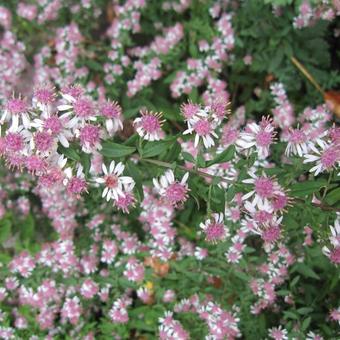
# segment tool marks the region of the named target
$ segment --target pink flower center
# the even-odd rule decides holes
[[[262,210],[257,212],[256,211],[255,217],[255,221],[263,224],[270,221],[272,218],[272,214],[266,211]]]
[[[94,113],[94,109],[91,101],[87,99],[83,98],[79,98],[74,104],[74,111],[76,115],[80,117],[85,118],[92,116]]]
[[[97,126],[91,125],[87,125],[81,129],[80,134],[80,139],[83,144],[86,143],[87,143],[93,146],[94,145],[99,142],[100,138],[99,133],[99,129]]]
[[[166,198],[171,204],[175,204],[182,201],[185,201],[187,196],[186,197],[187,190],[185,186],[180,183],[174,182],[176,183],[173,183],[167,188],[166,193]]]
[[[278,240],[281,232],[279,227],[277,226],[271,226],[263,231],[261,236],[264,241],[270,243],[272,243]]]
[[[46,151],[50,149],[53,143],[53,139],[51,135],[49,133],[45,132],[37,132],[35,135],[35,140],[36,146],[39,151]]]
[[[23,139],[20,134],[16,133],[9,133],[5,138],[5,145],[7,150],[10,151],[17,152],[23,149],[24,144]]]
[[[118,184],[118,177],[114,175],[109,175],[105,177],[105,183],[106,187],[111,188],[109,189],[113,188],[116,188]]]
[[[222,142],[225,144],[231,144],[235,142],[237,140],[238,136],[238,131],[233,129],[227,128],[229,129],[224,130],[222,136]]]
[[[39,89],[35,91],[34,95],[35,97],[38,101],[39,102],[43,104],[50,104],[55,101],[55,96],[53,91],[49,89]]]
[[[272,180],[269,178],[263,177],[259,177],[259,178],[255,180],[255,190],[258,195],[262,198],[268,198],[272,196],[273,194],[273,190],[274,188]]]
[[[144,130],[150,133],[154,132],[160,129],[160,124],[159,120],[156,116],[152,115],[144,115],[141,119],[141,125]]]
[[[44,121],[44,128],[48,130],[53,134],[55,135],[59,133],[61,133],[60,132],[62,128],[62,124],[60,120],[57,116],[51,116]]]
[[[277,195],[273,201],[272,204],[274,209],[277,210],[281,210],[285,208],[288,203],[288,200],[286,196],[284,195]]]
[[[206,239],[207,241],[212,242],[220,240],[223,240],[225,237],[225,229],[223,224],[221,223],[210,223],[206,229],[205,228]]]
[[[84,191],[86,190],[87,184],[86,186],[86,181],[83,179],[78,177],[74,177],[70,179],[70,180],[67,187],[68,192],[74,194],[80,194]]]
[[[326,168],[330,168],[334,166],[339,157],[339,151],[335,150],[337,149],[335,148],[329,147],[331,148],[326,149],[321,156],[321,164]]]
[[[103,116],[104,116],[107,118],[116,118],[120,116],[121,114],[121,109],[119,105],[115,103],[111,103],[109,102],[104,104],[101,111]]]
[[[19,114],[23,113],[27,111],[27,104],[25,100],[17,98],[13,98],[7,102],[7,109],[10,113],[15,114]]]
[[[266,147],[270,145],[272,141],[272,133],[265,131],[261,131],[257,134],[256,139],[257,145],[261,147]]]
[[[189,104],[184,104],[182,107],[182,113],[187,120],[192,118],[198,112],[200,108],[199,105],[195,104],[187,103]]]
[[[130,193],[127,193],[123,196],[119,196],[117,200],[115,202],[116,207],[121,210],[127,213],[129,211],[129,207],[133,205],[135,201],[135,200],[134,196]]]
[[[330,253],[330,261],[336,264],[340,264],[340,247],[336,248]]]
[[[37,156],[33,155],[28,157],[27,157],[25,161],[25,165],[28,171],[33,173],[37,172],[41,172],[46,170],[46,165],[45,161],[44,161]]]
[[[298,144],[302,143],[306,141],[306,136],[303,131],[296,129],[292,131],[289,137],[289,141],[293,143]]]
[[[197,134],[201,136],[209,135],[212,129],[211,130],[211,126],[209,122],[210,121],[204,120],[200,120],[194,125],[194,129]]]

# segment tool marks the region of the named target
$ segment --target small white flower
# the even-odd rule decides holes
[[[110,164],[109,169],[102,163],[102,169],[105,176],[96,178],[95,181],[100,184],[106,184],[102,194],[103,199],[105,196],[107,201],[111,199],[117,200],[120,196],[124,196],[124,191],[130,191],[134,188],[135,183],[132,177],[126,176],[121,176],[124,170],[125,166],[120,162],[116,165],[113,160]]]

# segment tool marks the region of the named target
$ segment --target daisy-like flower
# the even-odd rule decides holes
[[[189,175],[187,171],[180,182],[176,181],[173,171],[170,169],[165,172],[165,174],[160,178],[159,182],[157,179],[153,179],[153,183],[156,189],[162,197],[164,197],[166,201],[173,205],[173,206],[177,206],[182,204],[186,201],[188,197],[188,193],[189,189],[188,188],[187,182]]]
[[[306,340],[324,340],[324,338],[318,334],[317,334],[312,331],[308,332]]]
[[[42,85],[40,86],[34,90],[32,102],[34,107],[36,107],[47,114],[49,114],[53,103],[56,101],[56,97],[55,88],[51,86],[47,85]]]
[[[269,330],[269,337],[275,340],[288,340],[288,336],[287,335],[288,333],[286,329],[282,328],[281,324],[279,327],[274,327],[270,329]]]
[[[330,241],[334,247],[340,247],[340,214],[338,214],[338,216],[334,223],[334,226],[330,226],[331,234]]]
[[[100,130],[99,126],[98,126],[91,124],[86,124],[78,130],[76,131],[76,135],[79,135],[80,143],[82,147],[82,150],[86,153],[91,153],[94,151],[99,150],[103,147],[101,147],[100,138],[100,134],[101,130]]]
[[[13,132],[17,131],[20,124],[22,121],[22,125],[27,129],[30,128],[31,120],[29,113],[29,107],[26,100],[20,97],[17,98],[13,97],[7,101],[3,115],[1,117],[0,122],[1,126],[5,121],[11,122],[10,126],[9,131]]]
[[[340,215],[338,215],[338,216],[334,223],[334,226],[330,226],[331,234],[330,238],[329,236],[329,242],[330,240],[331,247],[324,246],[322,249],[324,254],[329,258],[331,262],[339,266],[340,262]]]
[[[116,131],[118,131],[119,129],[123,129],[122,117],[122,109],[118,103],[114,101],[113,102],[107,101],[101,106],[100,113],[106,118],[105,125],[108,132],[111,137]]]
[[[112,161],[108,169],[105,164],[102,164],[102,169],[105,177],[99,177],[94,180],[98,183],[105,185],[102,195],[103,199],[105,197],[108,202],[110,199],[119,200],[119,197],[125,197],[127,192],[131,192],[133,188],[135,183],[132,177],[126,176],[121,176],[124,170],[125,166],[120,162],[116,165],[114,161]]]
[[[52,115],[43,119],[35,118],[31,125],[40,131],[44,131],[48,133],[52,136],[56,138],[65,148],[69,148],[69,140],[73,139],[74,134],[70,131],[71,127],[69,123],[68,119],[60,117],[56,115]]]
[[[190,125],[188,122],[188,129],[183,132],[184,135],[189,134],[195,133],[194,146],[197,147],[199,143],[200,139],[202,139],[203,143],[206,148],[209,148],[215,145],[215,143],[213,137],[218,139],[218,135],[215,132],[216,126],[216,122],[208,118],[203,118],[196,116],[195,116],[190,123]]]
[[[303,157],[305,157],[304,163],[311,163],[316,162],[316,165],[312,167],[309,171],[314,172],[315,176],[325,171],[329,171],[333,168],[335,168],[340,165],[340,145],[328,144],[319,144],[321,151],[316,147],[314,143],[309,143],[310,150],[314,153],[307,154]]]
[[[242,197],[243,200],[246,200],[253,196],[254,196],[252,203],[253,206],[258,206],[259,209],[268,211],[272,211],[272,207],[271,200],[275,199],[277,195],[282,194],[282,190],[278,183],[273,179],[265,175],[259,176],[255,175],[255,173],[251,172],[248,174],[252,177],[243,181],[243,183],[252,184],[254,185],[254,189]]]
[[[151,141],[156,141],[162,139],[164,135],[164,133],[161,127],[164,122],[161,118],[162,118],[162,112],[156,113],[150,111],[144,110],[140,110],[141,117],[136,118],[133,123],[136,129],[136,131],[143,139]]]
[[[68,118],[73,115],[74,116],[70,119],[70,123],[72,127],[76,126],[80,123],[82,125],[87,121],[96,121],[95,112],[95,108],[92,100],[85,97],[78,97],[76,98],[69,94],[61,93],[62,98],[67,102],[62,104],[57,107],[58,111],[65,112],[61,117]]]
[[[230,235],[228,227],[224,224],[224,217],[223,213],[213,213],[211,218],[207,219],[205,222],[200,224],[200,229],[201,227],[205,235],[206,241],[214,243],[225,240]]]
[[[187,101],[189,102],[187,103],[182,104],[180,109],[185,121],[187,122],[189,128],[191,128],[196,119],[200,117],[201,118],[207,117],[209,113],[207,108],[202,108],[201,105],[193,103],[191,101]]]
[[[300,156],[301,157],[308,152],[307,136],[306,135],[301,129],[292,129],[289,131],[288,138],[288,143],[285,152],[285,154],[289,157],[291,154]]]
[[[273,143],[276,133],[271,119],[263,117],[261,122],[259,124],[255,123],[248,124],[246,131],[242,132],[239,138],[236,143],[239,147],[246,150],[255,147],[258,153],[258,157],[261,159],[267,158],[269,154],[270,149],[270,145]]]
[[[67,192],[79,198],[82,193],[87,191],[87,184],[85,179],[85,175],[83,172],[83,168],[81,164],[79,164],[77,168],[76,176],[73,175],[73,170],[69,167],[64,170],[66,177],[63,181],[63,184],[66,186]]]

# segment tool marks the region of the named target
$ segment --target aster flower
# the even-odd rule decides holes
[[[42,119],[38,118],[34,119],[31,125],[38,130],[47,132],[63,145],[65,148],[69,148],[69,140],[73,139],[73,134],[70,130],[72,126],[67,118],[63,118],[56,115],[51,115]]]
[[[253,196],[254,196],[252,203],[253,206],[258,206],[259,209],[268,211],[272,210],[271,200],[275,199],[276,196],[282,193],[282,190],[278,183],[273,179],[265,175],[259,176],[255,175],[255,173],[251,172],[248,174],[252,177],[243,181],[243,183],[252,184],[254,185],[254,189],[249,192],[242,197],[243,200],[246,200]]]
[[[184,103],[182,104],[180,109],[185,121],[188,123],[188,128],[192,127],[192,123],[194,123],[196,118],[203,118],[208,116],[209,112],[208,113],[208,108],[202,108],[201,105],[193,103],[189,100],[188,103]]]
[[[136,129],[136,131],[143,139],[151,141],[156,141],[162,139],[164,135],[164,133],[161,128],[164,121],[160,118],[162,118],[162,112],[156,113],[150,111],[144,110],[140,110],[141,117],[136,118],[133,123]]]
[[[308,142],[307,144],[308,139],[306,135],[302,130],[298,129],[292,129],[289,131],[288,138],[288,142],[285,153],[289,158],[290,154],[297,155],[301,157],[308,152]]]
[[[268,118],[263,117],[261,122],[259,124],[255,123],[248,124],[246,131],[241,133],[239,139],[235,142],[240,148],[245,149],[249,149],[255,147],[258,153],[258,157],[261,159],[267,158],[269,154],[269,149],[274,140],[276,133],[272,124],[272,120]]]
[[[230,235],[229,230],[229,229],[224,223],[224,217],[223,213],[213,213],[211,218],[207,219],[205,222],[200,224],[200,229],[201,227],[203,231],[206,236],[206,241],[214,243],[225,240]]]
[[[70,125],[73,127],[77,126],[79,123],[83,124],[87,121],[96,121],[95,112],[95,108],[92,100],[85,97],[78,97],[76,98],[69,94],[61,93],[62,98],[64,99],[66,103],[62,104],[57,107],[58,111],[64,112],[64,114],[60,117],[64,118],[74,116],[70,120]]]
[[[34,90],[32,102],[34,107],[35,106],[42,111],[48,115],[49,115],[52,105],[56,100],[56,97],[55,88],[51,86],[47,85],[41,85]]]
[[[281,324],[279,327],[274,327],[270,329],[269,330],[269,334],[267,335],[271,336],[269,337],[275,340],[288,340],[288,336],[287,335],[288,333],[286,329],[282,328]]]
[[[218,135],[215,132],[216,124],[217,123],[208,118],[202,118],[195,116],[190,123],[190,125],[188,122],[188,129],[183,132],[183,135],[195,133],[194,146],[197,147],[199,143],[200,139],[202,139],[203,143],[206,148],[209,148],[215,145],[215,143],[213,137],[218,139]]]
[[[317,334],[312,331],[308,332],[306,340],[324,340],[324,338],[318,334]]]
[[[76,130],[76,136],[79,136],[80,143],[82,147],[82,151],[89,154],[93,152],[93,151],[100,150],[102,147],[100,142],[101,132],[100,127],[92,124],[86,124],[83,126],[78,130]]]
[[[107,130],[110,136],[111,136],[117,131],[120,129],[123,129],[122,117],[122,109],[118,103],[114,101],[112,102],[108,101],[101,105],[101,107],[100,112],[105,119],[106,119],[105,124]]]
[[[330,261],[336,265],[340,265],[340,215],[338,214],[337,218],[334,223],[334,226],[330,226],[331,234],[329,238],[330,244],[330,246],[324,246],[322,249],[323,253],[330,259]]]
[[[10,126],[9,131],[13,132],[17,131],[21,122],[26,129],[30,128],[31,120],[29,113],[29,107],[26,100],[19,97],[17,98],[13,97],[7,101],[3,115],[1,116],[0,123],[1,125],[6,121],[12,122]]]
[[[110,199],[119,200],[119,197],[124,197],[126,193],[132,191],[135,183],[132,177],[126,176],[121,176],[124,170],[125,166],[120,162],[116,165],[114,161],[112,161],[108,169],[105,164],[102,164],[102,169],[105,177],[99,177],[94,180],[98,183],[106,185],[101,196],[106,198],[108,202]]]
[[[79,197],[82,193],[87,191],[87,184],[85,179],[85,175],[83,172],[83,168],[81,164],[79,164],[77,168],[76,176],[73,176],[73,172],[71,168],[69,167],[64,170],[66,177],[63,181],[63,183],[66,187],[68,193],[73,194]]]
[[[314,172],[315,176],[325,171],[331,171],[332,168],[336,168],[340,163],[340,146],[331,144],[319,144],[320,148],[319,150],[314,143],[309,143],[310,150],[314,153],[305,154],[305,158],[304,163],[311,163],[316,162],[316,165],[312,167],[309,171]]]
[[[187,182],[189,175],[187,171],[180,182],[176,181],[173,171],[170,169],[165,172],[165,174],[160,178],[159,182],[157,179],[153,179],[153,183],[156,189],[165,200],[171,204],[177,206],[183,203],[187,200],[188,196],[187,194],[189,190],[188,187]]]

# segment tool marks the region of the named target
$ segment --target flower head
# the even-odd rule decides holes
[[[230,235],[228,227],[224,224],[224,217],[223,213],[214,213],[211,218],[207,219],[205,223],[201,223],[200,226],[202,228],[208,242],[216,243],[216,242],[225,240]]]
[[[141,113],[141,117],[135,118],[134,123],[137,132],[143,139],[151,141],[156,141],[162,139],[164,134],[161,128],[164,121],[160,118],[162,118],[162,113],[155,113],[151,111],[143,110],[139,113]]]
[[[125,166],[121,162],[116,165],[114,161],[112,161],[108,169],[103,163],[102,168],[105,177],[99,177],[94,180],[98,183],[106,185],[101,196],[106,198],[106,200],[114,199],[116,202],[120,196],[124,197],[126,193],[132,191],[135,183],[132,177],[126,176],[121,176],[124,170]]]
[[[187,194],[189,190],[188,188],[187,181],[189,176],[188,172],[185,174],[180,182],[175,180],[175,177],[173,171],[169,169],[165,173],[160,179],[159,182],[157,179],[153,179],[153,182],[156,189],[165,200],[174,206],[177,206],[183,203],[187,200],[188,196]]]

